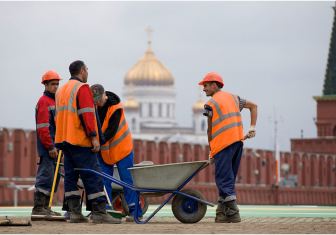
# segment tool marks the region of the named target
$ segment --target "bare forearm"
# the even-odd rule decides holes
[[[250,108],[251,118],[251,125],[256,125],[257,119],[257,106],[256,106],[252,108]]]
[[[257,120],[257,110],[258,106],[252,102],[247,100],[246,99],[246,103],[244,108],[248,108],[250,110],[251,116],[251,125],[254,125],[255,127]]]
[[[210,143],[212,139],[212,117],[208,116],[208,127],[207,131],[208,139],[210,150],[211,151]]]

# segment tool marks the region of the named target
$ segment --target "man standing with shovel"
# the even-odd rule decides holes
[[[33,216],[47,215],[47,210],[51,194],[55,169],[56,168],[55,161],[58,155],[58,151],[54,144],[56,127],[54,119],[55,115],[55,94],[59,85],[60,78],[57,72],[52,70],[49,70],[43,74],[41,83],[46,87],[42,97],[39,100],[36,106],[35,110],[37,147],[38,155],[40,158],[40,164],[38,168],[36,179],[34,197],[34,206],[32,210],[32,220],[35,220]],[[55,190],[56,193],[60,178],[60,174],[58,174]],[[61,216],[61,214],[56,212],[51,212],[51,215]]]
[[[247,134],[247,138],[251,138],[255,136],[256,130],[255,126],[257,118],[257,105],[240,97],[225,91],[220,91],[224,85],[222,77],[218,73],[210,72],[203,79],[199,84],[204,86],[203,90],[207,95],[212,97],[204,106],[204,115],[208,117],[208,128],[207,132],[210,149],[210,153],[209,164],[215,163],[215,179],[219,192],[218,206],[216,210],[216,217],[215,222],[222,223],[234,223],[241,222],[241,220],[236,202],[235,182],[239,167],[242,154],[244,137],[243,132],[243,127],[242,118],[240,113],[243,108],[250,108],[251,118],[251,125]]]

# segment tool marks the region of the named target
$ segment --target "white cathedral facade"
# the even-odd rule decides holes
[[[125,116],[127,120],[132,134],[132,138],[146,140],[174,142],[206,145],[208,144],[206,131],[207,129],[207,119],[203,114],[204,102],[200,96],[199,100],[193,105],[193,127],[189,128],[178,126],[175,120],[175,99],[176,95],[174,83],[174,78],[172,74],[168,69],[154,54],[150,46],[150,40],[148,40],[148,47],[145,53],[140,59],[126,74],[124,80],[124,85],[122,94]]]

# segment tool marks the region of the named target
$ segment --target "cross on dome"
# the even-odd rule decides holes
[[[148,32],[148,44],[152,43],[151,42],[150,35],[152,31],[153,33],[153,31],[150,27],[149,25],[148,29],[145,30]]]

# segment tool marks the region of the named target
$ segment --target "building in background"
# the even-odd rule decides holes
[[[334,13],[334,18],[331,35],[330,44],[326,69],[324,80],[322,96],[314,96],[313,98],[317,103],[317,115],[316,119],[314,118],[317,129],[317,138],[311,138],[291,139],[291,151],[311,153],[330,154],[336,155],[336,26],[335,28],[336,22],[336,7],[333,7]],[[335,166],[328,166],[328,168],[335,168]]]
[[[204,106],[204,102],[201,97],[201,89],[199,98],[192,108],[193,110],[193,127],[179,127],[175,119],[175,99],[176,93],[174,83],[174,78],[171,72],[154,54],[150,46],[151,40],[148,38],[148,48],[144,54],[140,59],[126,74],[124,79],[123,96],[125,115],[129,123],[133,138],[145,140],[162,141],[199,144],[204,145],[208,144],[206,133],[206,118],[202,114]],[[152,30],[148,28],[149,35]]]

